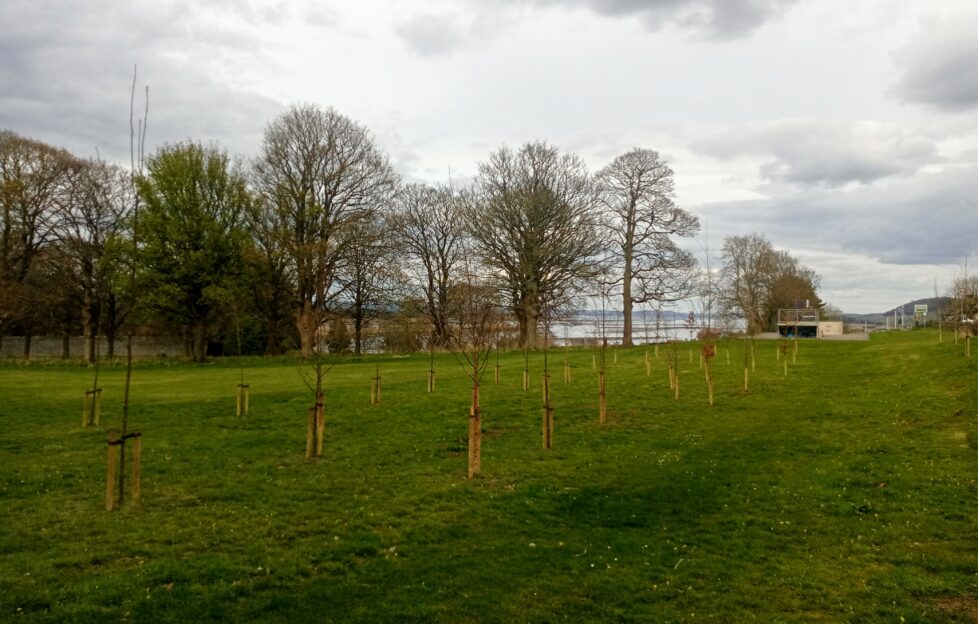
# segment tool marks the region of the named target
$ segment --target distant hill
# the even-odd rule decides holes
[[[901,309],[905,318],[912,319],[915,305],[928,305],[928,318],[932,319],[936,318],[936,314],[939,309],[945,308],[949,305],[950,299],[946,297],[932,297],[912,301],[883,312],[864,314],[844,314],[843,318],[846,323],[851,324],[860,324],[885,325],[887,318],[893,319],[894,313],[899,317]]]

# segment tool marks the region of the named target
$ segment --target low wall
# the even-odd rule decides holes
[[[183,343],[181,339],[172,337],[135,336],[133,340],[133,356],[139,358],[162,356],[175,357],[183,355]],[[36,336],[31,338],[31,358],[61,358],[63,349],[63,337],[45,336]],[[24,354],[24,336],[5,336],[0,343],[0,357],[11,358],[22,358]],[[81,358],[84,354],[84,337],[69,337],[69,356],[75,358]],[[126,336],[121,336],[115,342],[115,357],[126,356]],[[104,357],[108,350],[108,341],[103,337],[99,337],[99,353]]]

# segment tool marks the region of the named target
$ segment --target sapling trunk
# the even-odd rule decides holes
[[[472,381],[472,399],[470,408],[469,423],[468,468],[468,478],[473,478],[481,473],[481,412],[479,402],[479,353],[477,350],[474,354]]]
[[[710,362],[707,360],[705,363],[706,379],[708,391],[708,401],[710,406],[714,406],[714,388],[712,372]]]
[[[599,421],[602,425],[606,423],[606,388],[605,384],[606,380],[604,371],[599,371],[598,375],[599,397]]]

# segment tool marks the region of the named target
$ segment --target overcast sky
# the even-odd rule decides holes
[[[963,0],[479,0],[236,1],[3,0],[0,11],[0,127],[72,150],[128,163],[129,94],[133,65],[138,64],[140,85],[150,85],[149,147],[189,138],[216,142],[246,160],[257,152],[266,123],[296,101],[330,106],[370,128],[405,178],[430,181],[465,180],[495,148],[542,139],[580,155],[595,170],[634,146],[662,152],[675,171],[678,204],[700,216],[716,254],[724,236],[759,231],[822,275],[822,297],[849,312],[873,312],[933,294],[935,278],[942,292],[978,243],[978,4]],[[705,235],[693,247],[702,255]]]

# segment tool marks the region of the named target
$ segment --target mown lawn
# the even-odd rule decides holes
[[[484,430],[482,478],[466,481],[467,382],[451,355],[440,356],[436,392],[425,393],[426,357],[380,358],[384,402],[369,405],[374,359],[342,361],[327,379],[325,458],[305,460],[305,419],[311,396],[294,361],[247,360],[243,366],[253,392],[251,415],[241,420],[233,415],[237,363],[143,362],[134,372],[132,425],[143,432],[143,505],[104,512],[106,428],[119,425],[123,368],[103,368],[105,412],[99,429],[81,429],[81,402],[92,372],[81,365],[0,363],[0,620],[31,622],[616,622],[978,622],[978,356],[968,360],[948,335],[941,344],[933,331],[874,336],[871,342],[803,342],[786,379],[773,342],[758,342],[757,370],[748,393],[742,389],[743,348],[740,342],[723,342],[715,362],[716,406],[709,407],[697,353],[681,346],[681,398],[669,394],[663,349],[646,378],[643,347],[619,351],[617,365],[608,356],[608,424],[598,424],[596,375],[590,350],[551,353],[556,420],[555,449],[541,449],[541,355],[531,356],[533,388],[521,391],[522,354],[504,354],[499,386],[488,372],[483,388]],[[573,384],[563,384],[561,366],[566,355],[573,365]]]

